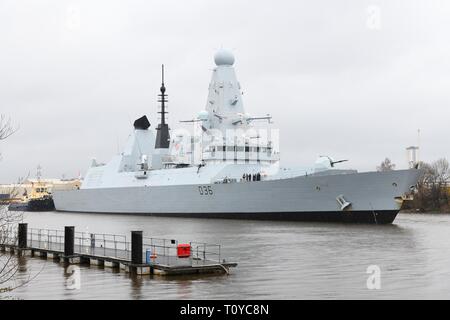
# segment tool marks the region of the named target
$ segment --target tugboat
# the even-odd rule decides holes
[[[51,192],[50,191],[50,185],[49,185],[41,180],[41,168],[38,164],[36,178],[37,176],[37,181],[31,181],[31,193],[28,197],[28,202],[27,211],[51,211],[55,210],[55,207]]]
[[[255,130],[254,122],[261,121],[271,123],[271,115],[252,116],[245,112],[241,86],[237,79],[234,67],[235,58],[229,50],[221,49],[214,57],[216,66],[213,70],[205,109],[192,120],[181,121],[197,126],[202,135],[188,136],[178,135],[171,139],[166,118],[168,101],[164,77],[164,67],[159,97],[160,109],[160,122],[156,129],[156,137],[146,116],[135,120],[133,130],[122,153],[104,165],[93,161],[79,190],[54,191],[53,196],[57,210],[92,213],[111,213],[182,217],[259,219],[340,222],[358,222],[380,224],[392,223],[400,209],[403,197],[414,190],[421,172],[415,169],[384,172],[360,172],[336,168],[338,164],[347,160],[335,160],[327,156],[322,156],[310,167],[282,168],[279,163],[280,155],[269,127],[262,136]]]
[[[25,190],[23,197],[23,201],[18,202],[14,202],[9,205],[9,211],[51,211],[55,210],[54,202],[52,197],[51,188],[51,184],[41,180],[41,168],[42,167],[38,166],[37,171],[37,180],[30,180],[31,186],[31,190],[29,193]]]
[[[39,182],[33,182],[32,191],[31,195],[28,199],[27,211],[51,211],[55,210],[55,205],[51,193],[45,183]]]

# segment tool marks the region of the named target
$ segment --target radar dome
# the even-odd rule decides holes
[[[209,117],[209,115],[208,111],[203,110],[205,111],[200,111],[197,118],[202,121],[207,121]]]
[[[317,160],[316,160],[314,165],[315,169],[327,169],[331,168],[331,161],[334,161],[330,158],[325,156],[319,156]]]
[[[231,66],[234,64],[235,60],[234,55],[228,50],[225,49],[221,49],[215,54],[214,59],[217,66],[221,66],[226,65]]]

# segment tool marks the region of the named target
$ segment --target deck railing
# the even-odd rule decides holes
[[[170,239],[146,237],[144,236],[142,241],[143,255],[142,262],[150,264],[155,263],[170,266],[203,265],[201,264],[221,263],[221,246],[218,244],[211,244],[200,242],[179,242],[178,240]],[[75,232],[74,241],[74,252],[77,254],[90,255],[96,257],[113,258],[126,261],[131,261],[131,243],[125,235],[121,235],[101,233]],[[30,248],[45,249],[45,250],[63,252],[64,250],[64,230],[33,228],[29,228],[27,235],[27,243]],[[0,244],[17,244],[17,226],[16,228],[0,229]],[[179,257],[178,252],[179,243],[190,244],[190,253],[189,257]]]

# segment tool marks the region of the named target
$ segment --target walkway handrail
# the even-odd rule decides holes
[[[75,251],[78,253],[95,252],[96,255],[101,254],[111,256],[118,258],[131,255],[131,243],[125,235],[119,235],[108,233],[91,233],[83,231],[81,232],[75,232]],[[64,247],[64,230],[37,228],[29,228],[27,233],[29,246],[35,246],[51,250],[59,250]],[[149,248],[153,254],[166,259],[169,266],[174,260],[172,259],[178,259],[178,248],[180,241],[173,239],[147,237],[143,237],[143,244],[142,245],[144,257],[146,252]],[[221,262],[221,245],[190,241],[181,243],[188,243],[191,248],[190,258],[196,261],[212,261]],[[0,245],[5,241],[17,243],[17,229],[11,229],[6,230],[0,230]]]

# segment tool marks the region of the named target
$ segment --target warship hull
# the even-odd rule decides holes
[[[412,169],[398,171],[304,176],[275,180],[229,183],[155,186],[135,187],[97,188],[55,192],[53,196],[56,210],[63,211],[93,213],[109,213],[175,217],[250,219],[307,221],[345,222],[388,224],[393,222],[401,207],[402,196],[410,192],[415,185],[420,174],[419,170]],[[345,209],[337,198],[345,199],[346,204]]]

